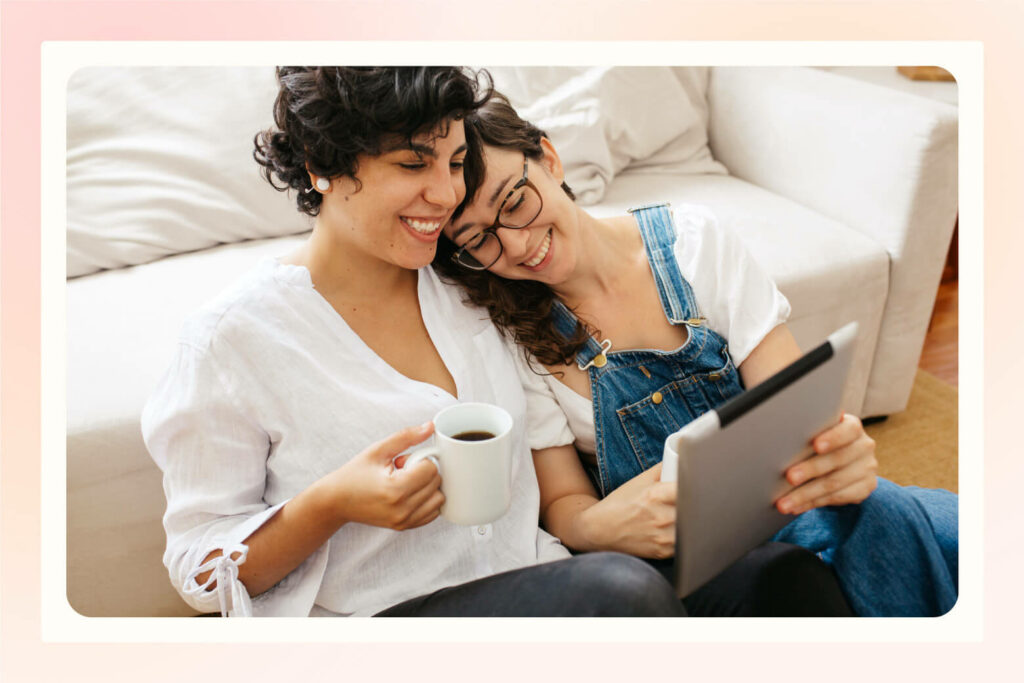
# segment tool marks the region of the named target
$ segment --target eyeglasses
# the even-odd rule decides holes
[[[536,219],[544,206],[540,193],[528,178],[528,158],[524,155],[523,176],[506,195],[499,207],[494,223],[471,238],[453,254],[452,260],[464,267],[474,270],[484,270],[493,265],[501,256],[503,248],[497,233],[498,228],[519,229],[527,227]]]

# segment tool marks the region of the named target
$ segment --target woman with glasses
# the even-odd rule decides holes
[[[543,132],[519,117],[499,94],[466,119],[467,140],[482,147],[485,169],[445,229],[433,267],[466,290],[469,302],[486,308],[497,327],[522,346],[527,360],[519,369],[530,400],[530,440],[541,489],[541,516],[546,528],[573,550],[620,550],[664,564],[674,553],[675,484],[659,481],[664,439],[684,424],[766,378],[799,357],[799,350],[785,323],[790,311],[788,302],[733,235],[716,225],[713,214],[701,207],[646,206],[617,217],[597,219],[575,204],[556,151]],[[804,546],[830,562],[855,613],[863,615],[940,615],[952,608],[957,596],[957,497],[949,492],[900,487],[876,477],[874,445],[855,416],[845,414],[839,423],[815,437],[813,457],[788,469],[786,477],[796,488],[777,502],[778,511],[797,517],[773,539]]]

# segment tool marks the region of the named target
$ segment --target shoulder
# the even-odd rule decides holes
[[[723,239],[728,240],[732,235],[724,227],[716,214],[710,207],[694,204],[685,204],[673,208],[671,212],[677,237],[676,247],[690,243],[703,244],[707,243],[712,244]]]
[[[253,333],[257,331],[261,320],[265,320],[280,298],[279,290],[283,285],[276,270],[279,265],[272,259],[267,258],[185,318],[179,333],[178,343],[204,353],[219,339],[242,333]]]
[[[674,250],[677,259],[683,267],[725,267],[743,255],[743,247],[737,236],[721,221],[711,208],[699,205],[683,205],[673,209],[673,218],[676,234]]]

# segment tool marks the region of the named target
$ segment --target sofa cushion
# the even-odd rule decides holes
[[[630,167],[654,169],[664,173],[726,173],[725,168],[713,159],[708,147],[706,90],[709,70],[705,67],[680,68],[660,67],[488,67],[498,90],[507,96],[520,115],[547,132],[554,143],[566,170],[566,181],[573,189],[582,205],[598,203],[615,175]],[[656,103],[656,106],[637,106],[637,103]]]
[[[272,109],[277,87],[272,67],[91,67],[78,70],[69,80],[67,94],[67,276],[74,277],[105,269],[136,265],[170,255],[248,239],[286,235],[309,230],[309,219],[297,211],[294,200],[259,178],[260,168],[252,158],[254,134],[272,125]]]

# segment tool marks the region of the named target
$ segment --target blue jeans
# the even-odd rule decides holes
[[[799,545],[816,553],[834,569],[842,589],[854,612],[861,616],[940,616],[953,608],[958,596],[958,497],[950,491],[899,486],[879,477],[877,490],[861,504],[813,509],[803,514],[776,534],[773,540]]]

